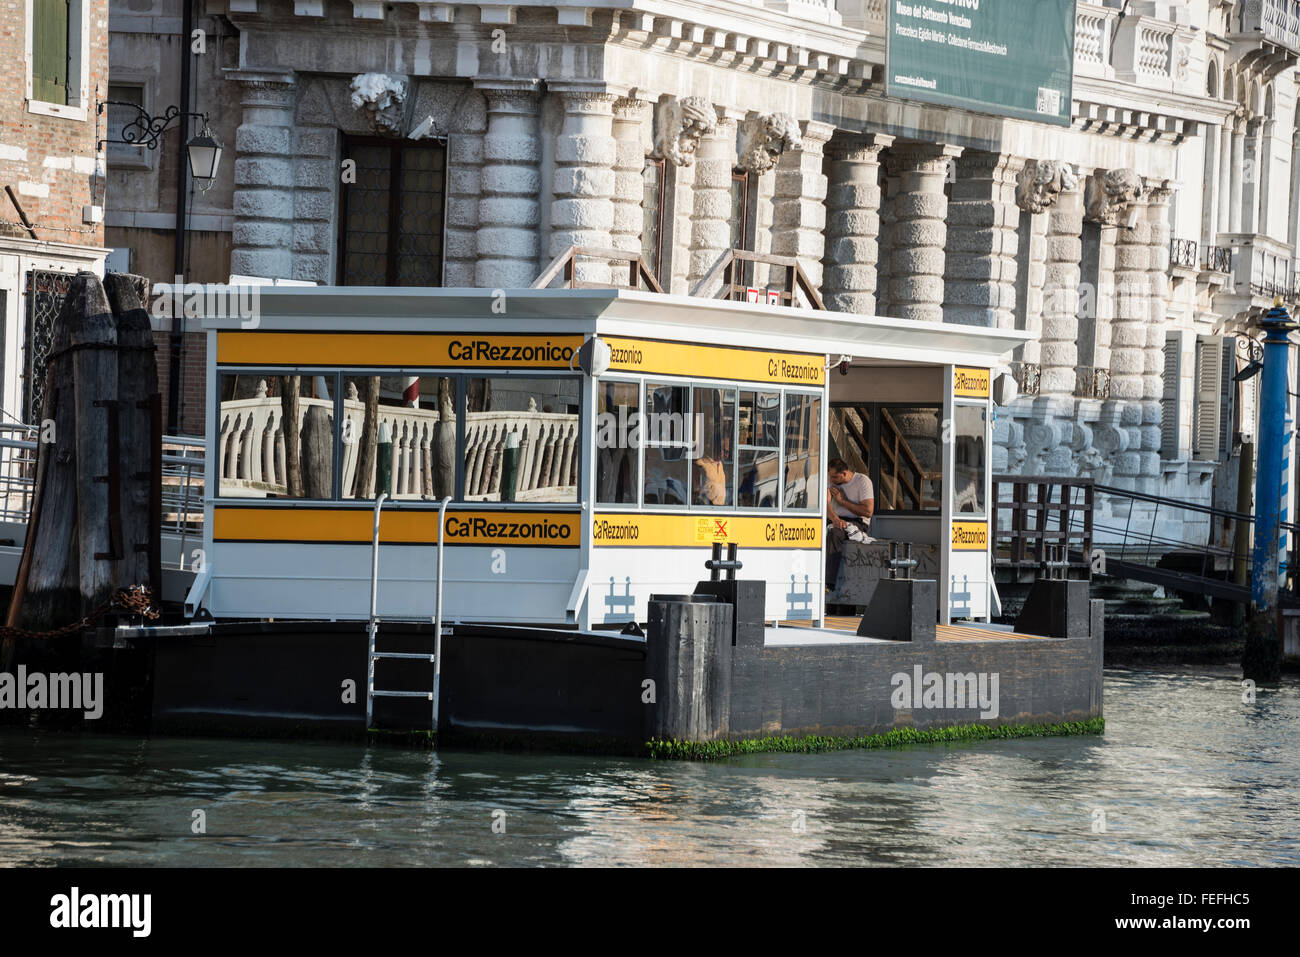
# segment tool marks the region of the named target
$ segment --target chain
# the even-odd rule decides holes
[[[89,627],[115,610],[120,610],[152,620],[159,618],[159,612],[153,605],[151,591],[144,585],[136,585],[117,591],[110,600],[80,619],[56,629],[44,631],[36,631],[0,625],[0,639],[25,638],[46,640],[74,633]]]

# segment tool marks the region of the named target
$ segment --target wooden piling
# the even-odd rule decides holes
[[[158,534],[161,526],[159,490],[161,454],[159,429],[155,429],[153,399],[159,395],[156,359],[149,316],[144,307],[148,297],[147,279],[141,296],[141,278],[123,274],[107,274],[103,284],[116,325],[119,350],[117,363],[119,452],[118,469],[121,504],[122,556],[117,573],[118,588],[147,584],[156,589],[161,584],[153,581]]]

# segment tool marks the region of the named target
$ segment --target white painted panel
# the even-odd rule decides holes
[[[704,563],[710,556],[710,549],[627,549],[593,548],[593,565],[588,600],[591,624],[647,619],[647,605],[650,594],[689,594],[697,582],[710,577]],[[738,555],[744,566],[737,576],[743,579],[762,579],[767,583],[765,619],[815,620],[821,618],[824,572],[820,551],[803,549],[741,549]]]
[[[984,551],[954,551],[950,553],[949,566],[950,583],[949,588],[949,612],[952,619],[982,619],[989,614],[989,591],[988,556]]]
[[[215,617],[363,619],[369,615],[371,551],[367,545],[324,545],[216,542],[213,547],[210,610]],[[566,604],[579,568],[579,549],[456,547],[445,548],[444,619],[564,623]],[[435,548],[424,546],[381,546],[379,569],[378,610],[381,617],[400,618],[431,617],[434,611]]]

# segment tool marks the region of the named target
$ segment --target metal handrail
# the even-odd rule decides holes
[[[370,590],[370,604],[367,630],[369,647],[367,685],[366,728],[371,728],[373,714],[374,679],[376,644],[376,635],[378,623],[377,612],[377,590],[378,580],[380,516],[382,507],[388,493],[380,491],[375,502],[373,517],[372,550],[372,564]]]
[[[1116,497],[1128,498],[1160,505],[1169,505],[1180,509],[1232,520],[1254,523],[1253,515],[1220,508],[1122,488],[1096,484],[1094,488],[1096,492]],[[1280,523],[1280,527],[1289,531],[1300,531],[1300,525],[1289,523]]]
[[[435,641],[433,679],[432,730],[435,735],[438,729],[438,714],[440,695],[441,652],[444,569],[443,559],[445,538],[445,512],[452,496],[447,496],[442,499],[439,509],[438,536],[436,554],[436,603],[434,620],[435,632]]]

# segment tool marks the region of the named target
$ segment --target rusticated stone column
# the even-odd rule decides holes
[[[785,150],[778,161],[775,172],[772,251],[776,255],[795,257],[815,289],[822,287],[822,262],[825,246],[827,178],[824,173],[823,150],[835,128],[831,125],[813,121],[803,123],[799,148]]]
[[[1150,225],[1142,214],[1145,206],[1145,184],[1133,170],[1098,170],[1089,178],[1085,200],[1088,218],[1115,233],[1113,280],[1113,316],[1110,322],[1110,399],[1103,413],[1106,439],[1098,438],[1099,445],[1110,457],[1113,482],[1136,488],[1144,469],[1141,452],[1146,334],[1150,311],[1149,280],[1150,258]],[[1102,322],[1099,308],[1098,328]]]
[[[696,161],[690,238],[690,261],[687,287],[693,292],[730,244],[730,196],[731,174],[737,160],[736,143],[737,119],[729,116],[719,116],[715,129],[701,138]]]
[[[894,220],[891,231],[892,242],[889,315],[901,318],[940,322],[943,318],[947,203],[944,187],[949,161],[960,155],[960,148],[941,144],[909,143],[892,147],[887,159],[891,176],[898,176],[900,192],[894,205]]]
[[[665,211],[664,221],[671,245],[665,248],[670,274],[659,280],[666,290],[674,294],[687,294],[689,290],[688,279],[691,268],[690,253],[694,207],[695,160],[701,138],[716,129],[717,111],[705,97],[690,96],[682,98],[667,98],[660,101],[655,108],[653,157],[665,159],[673,168],[673,209]]]
[[[942,315],[945,322],[1007,329],[1014,325],[1019,215],[1016,199],[1017,176],[1025,164],[1022,158],[982,151],[966,151],[956,162],[956,177],[947,210],[947,229],[944,275],[945,280]]]
[[[294,74],[287,72],[238,71],[232,74],[241,87],[242,122],[236,133],[233,202],[234,220],[230,269],[232,273],[270,278],[293,279],[294,187],[294,156],[292,144],[296,98]]]
[[[612,133],[614,94],[588,87],[553,84],[548,87],[561,98],[564,110],[563,125],[556,145],[551,224],[550,257],[558,256],[571,246],[610,247],[614,216],[614,206],[616,143]],[[609,261],[586,258],[575,263],[575,277],[578,281],[608,284],[612,280]]]
[[[483,97],[477,93],[466,98],[454,116],[447,147],[448,163],[447,203],[444,266],[444,285],[452,287],[472,287],[476,285],[477,236],[479,220],[486,112]]]
[[[1144,351],[1142,435],[1141,448],[1144,460],[1142,475],[1159,475],[1159,457],[1161,439],[1164,351],[1169,301],[1169,280],[1168,276],[1171,231],[1168,219],[1169,204],[1172,193],[1172,182],[1157,181],[1148,184],[1146,215],[1148,230],[1148,318]]]
[[[640,254],[642,247],[643,215],[642,204],[644,189],[643,173],[646,163],[646,125],[650,118],[650,104],[646,101],[622,96],[614,101],[612,130],[616,145],[616,154],[614,164],[613,222],[611,230],[611,244],[614,248]]]
[[[893,142],[892,136],[869,134],[851,136],[833,140],[829,149],[831,163],[827,199],[828,215],[823,297],[828,309],[872,315],[876,312],[877,263],[879,255],[880,210],[881,198],[879,161],[881,149]]]
[[[1073,395],[1076,386],[1079,289],[1081,274],[1083,211],[1079,178],[1068,164],[1038,162],[1032,171],[1027,167],[1026,175],[1034,179],[1047,178],[1051,184],[1046,195],[1026,206],[1030,211],[1041,210],[1047,212],[1047,227],[1042,306],[1042,329],[1040,339],[1040,395],[1066,397]]]
[[[526,288],[536,279],[539,244],[538,230],[540,193],[537,80],[477,79],[475,83],[487,102],[487,128],[483,141],[482,196],[480,200],[475,285],[487,288]]]

